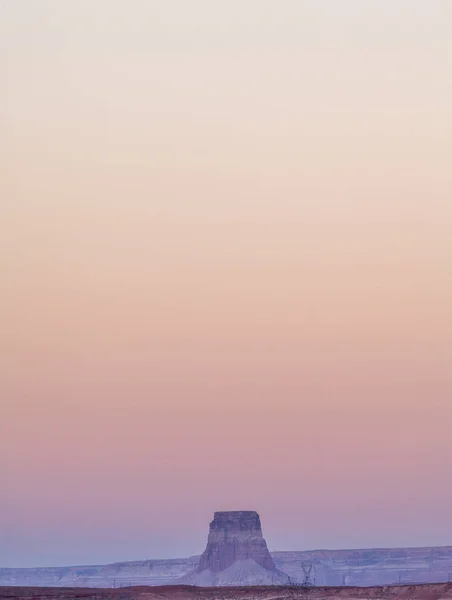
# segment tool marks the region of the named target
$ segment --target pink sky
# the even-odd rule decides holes
[[[2,323],[0,341],[0,478],[0,566],[54,565],[191,555],[202,551],[213,510],[258,509],[270,549],[438,544],[452,544],[451,502],[452,410],[452,14],[450,0],[193,0],[67,0],[13,1],[0,6],[0,149],[2,153],[0,244]]]

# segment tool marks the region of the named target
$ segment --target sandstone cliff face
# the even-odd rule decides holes
[[[214,512],[214,518],[210,525],[210,529],[206,548],[201,557],[197,573],[208,570],[214,573],[223,571],[237,562],[251,559],[266,570],[277,571],[262,533],[260,518],[257,512],[253,511]]]
[[[287,584],[288,578],[286,574],[276,568],[263,537],[259,515],[254,511],[230,511],[214,513],[214,518],[211,523],[206,548],[200,559],[198,568],[180,579],[178,582],[203,587],[248,585],[282,585]]]

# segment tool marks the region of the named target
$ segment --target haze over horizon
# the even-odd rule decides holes
[[[128,0],[18,0],[0,3],[0,148],[4,169],[0,184],[1,335],[0,340],[0,482],[0,566],[54,566],[187,556],[202,553],[214,510],[249,509],[259,511],[270,550],[452,545],[450,458],[452,454],[452,3],[447,0]]]

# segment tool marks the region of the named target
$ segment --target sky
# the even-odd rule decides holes
[[[0,566],[51,566],[195,555],[204,549],[209,523],[215,510],[258,510],[270,550],[452,544],[451,500],[452,397],[452,3],[447,0],[1,0],[0,5],[0,280]]]

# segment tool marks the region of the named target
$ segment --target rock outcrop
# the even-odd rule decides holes
[[[215,512],[213,520],[210,524],[210,529],[206,548],[201,557],[197,572],[199,573],[207,569],[215,573],[222,571],[239,561],[250,559],[254,560],[257,564],[270,571],[277,571],[262,533],[260,518],[256,511],[233,511],[229,512]]]
[[[183,582],[201,586],[254,585],[282,584],[288,582],[288,577],[276,568],[262,533],[260,518],[256,511],[228,511],[214,513],[214,518],[211,522],[206,549],[202,555],[197,569],[183,578]]]

